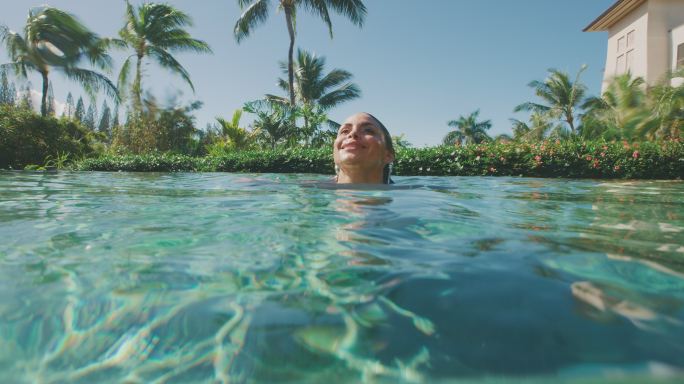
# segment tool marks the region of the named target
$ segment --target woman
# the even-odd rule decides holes
[[[391,164],[395,157],[395,153],[389,132],[379,120],[367,113],[358,113],[346,119],[344,123],[340,126],[333,150],[337,183],[374,184],[390,184]]]

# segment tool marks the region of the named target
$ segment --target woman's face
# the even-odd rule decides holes
[[[387,149],[384,136],[383,131],[374,118],[364,113],[359,113],[348,118],[339,128],[337,137],[334,143],[334,157],[335,163],[341,166],[347,165],[366,168],[381,168],[393,161],[393,154]]]

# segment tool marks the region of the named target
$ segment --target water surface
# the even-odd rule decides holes
[[[1,172],[0,179],[0,374],[3,383],[111,383],[436,382],[606,382],[678,381],[684,378],[684,183],[651,181],[608,182],[517,178],[427,177],[397,178],[397,189],[357,190],[329,188],[326,176],[299,175],[80,173]]]

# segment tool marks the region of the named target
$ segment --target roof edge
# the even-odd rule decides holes
[[[606,31],[624,17],[642,4],[647,0],[618,0],[587,26],[583,30],[583,32],[589,32]]]

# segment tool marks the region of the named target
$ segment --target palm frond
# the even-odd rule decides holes
[[[171,55],[167,52],[162,49],[152,46],[148,47],[148,52],[149,56],[153,58],[163,67],[181,76],[186,82],[194,92],[195,90],[194,86],[186,69]]]
[[[268,19],[269,13],[269,0],[256,0],[250,4],[249,4],[237,21],[234,28],[234,35],[237,42],[239,43],[248,36],[253,28],[255,28],[263,23]]]
[[[332,8],[338,13],[350,20],[354,24],[360,27],[362,27],[364,23],[367,10],[365,6],[361,0],[324,0],[328,7]]]
[[[62,69],[62,72],[70,79],[79,82],[89,94],[93,95],[93,94],[102,90],[110,97],[117,102],[120,100],[119,93],[116,87],[106,76],[91,70],[74,67],[67,67]]]

